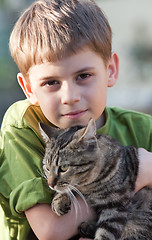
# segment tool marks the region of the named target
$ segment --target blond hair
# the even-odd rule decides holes
[[[11,54],[19,69],[25,77],[26,76],[30,67],[36,64],[47,62],[54,62],[61,59],[65,56],[75,53],[85,45],[89,47],[94,51],[100,54],[106,64],[111,55],[111,29],[107,19],[101,10],[93,0],[38,0],[33,3],[20,17],[15,25],[10,37],[10,41],[9,45]]]

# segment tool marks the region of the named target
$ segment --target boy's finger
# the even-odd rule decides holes
[[[79,238],[79,240],[92,240],[94,239],[83,238]]]

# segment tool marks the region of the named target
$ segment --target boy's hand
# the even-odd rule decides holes
[[[138,150],[139,160],[139,169],[137,178],[136,183],[136,188],[135,190],[136,192],[142,188],[146,186],[152,187],[152,153],[150,152],[149,152],[143,148],[139,148]]]
[[[79,240],[92,240],[94,239],[83,238],[79,238]]]

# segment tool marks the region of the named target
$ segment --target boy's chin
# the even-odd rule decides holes
[[[87,122],[87,119],[86,121],[72,120],[73,121],[70,120],[66,121],[60,126],[59,127],[59,128],[64,129],[76,126],[80,126],[84,127],[87,126],[87,125],[89,121],[89,118]]]

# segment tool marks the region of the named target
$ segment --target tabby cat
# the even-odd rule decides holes
[[[77,201],[75,195],[78,194],[84,201],[92,206],[97,214],[98,218],[96,224],[82,223],[79,228],[80,233],[84,237],[94,238],[96,240],[114,240],[118,239],[125,240],[152,240],[152,190],[146,187],[135,194],[134,193],[138,169],[138,155],[137,150],[134,146],[125,147],[110,137],[105,135],[96,135],[96,128],[94,120],[90,119],[87,127],[80,127],[78,126],[63,130],[50,127],[40,123],[41,133],[46,143],[46,150],[43,162],[44,173],[47,179],[49,187],[57,192],[52,201],[52,208],[55,213],[59,215],[66,214],[73,205],[77,210]]]

